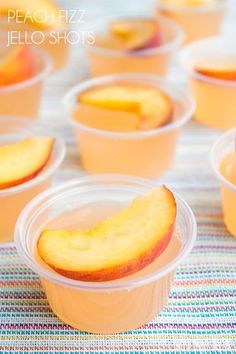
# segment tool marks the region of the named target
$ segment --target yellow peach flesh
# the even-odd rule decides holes
[[[33,178],[45,165],[49,159],[52,150],[53,142],[53,138],[47,137],[30,137],[32,138],[27,138],[14,144],[0,146],[0,190],[12,187],[20,184]]]
[[[129,112],[137,115],[139,119],[135,120],[133,115],[133,126],[136,125],[136,130],[154,129],[167,123],[171,120],[173,111],[173,104],[170,98],[163,92],[156,88],[127,85],[112,85],[114,86],[95,87],[97,88],[90,89],[81,94],[78,98],[78,102],[84,105],[87,105],[102,109]],[[125,126],[125,121],[123,120],[124,131],[126,131]],[[105,125],[102,129],[106,129]],[[77,118],[79,121],[79,114]]]
[[[31,47],[18,45],[18,46],[11,48],[7,54],[0,58],[0,87],[3,86],[14,84],[18,83],[31,78],[35,72],[35,59],[31,51]]]

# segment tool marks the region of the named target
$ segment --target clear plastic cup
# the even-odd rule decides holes
[[[37,252],[37,243],[40,233],[45,227],[74,229],[80,227],[90,227],[129,203],[136,196],[146,192],[155,186],[151,181],[121,175],[98,175],[79,179],[49,190],[36,197],[24,210],[18,220],[15,231],[15,242],[19,254],[29,267],[39,275],[51,309],[58,317],[68,324],[78,329],[95,333],[116,333],[134,329],[152,320],[166,305],[176,268],[192,249],[196,236],[196,224],[194,216],[190,208],[179,196],[175,195],[177,203],[177,216],[175,233],[168,247],[158,259],[149,266],[134,275],[114,281],[104,282],[84,282],[70,279],[62,276],[51,269],[42,261]]]
[[[143,74],[120,74],[122,75],[107,76],[86,81],[71,89],[64,98],[64,105],[68,115],[75,128],[79,149],[80,156],[83,167],[90,172],[95,173],[120,173],[152,178],[162,175],[170,166],[174,158],[179,130],[191,117],[194,110],[194,103],[189,93],[176,86],[175,85],[155,76]],[[173,121],[159,128],[150,130],[131,132],[114,132],[92,128],[75,120],[75,116],[86,121],[86,117],[90,116],[99,119],[104,115],[104,111],[93,107],[89,107],[82,106],[77,103],[77,98],[84,90],[105,84],[119,84],[146,85],[151,87],[155,87],[164,91],[170,96],[174,104],[174,114]],[[115,114],[114,119],[125,119],[127,113],[120,111],[109,111],[111,117]]]
[[[221,186],[221,196],[223,208],[224,218],[225,223],[229,231],[232,235],[236,237],[236,185],[227,180],[225,176],[222,174],[221,167],[223,160],[230,154],[236,153],[235,147],[236,141],[236,130],[235,128],[222,135],[216,142],[212,148],[210,156],[212,168],[217,178],[220,182]]]
[[[152,74],[162,75],[166,75],[171,61],[176,52],[180,47],[184,38],[184,34],[181,28],[174,22],[158,16],[157,18],[153,17],[157,21],[165,39],[165,43],[157,47],[138,50],[130,52],[102,47],[96,44],[96,37],[98,43],[98,38],[109,31],[109,24],[114,20],[137,19],[152,19],[152,17],[141,14],[130,15],[126,14],[120,15],[117,14],[97,21],[91,26],[91,30],[95,38],[95,44],[87,47],[87,52],[90,65],[91,76],[98,76],[128,72],[126,73],[140,73],[144,72]]]
[[[21,211],[30,200],[39,193],[43,191],[51,185],[53,175],[56,171],[64,158],[65,150],[64,143],[59,138],[55,138],[55,141],[52,153],[50,159],[45,167],[37,176],[26,182],[14,187],[0,190],[0,242],[7,242],[13,240],[15,223]],[[42,135],[48,136],[48,128],[34,124],[27,119],[11,117],[0,117],[0,145],[10,144],[29,136]]]
[[[0,86],[0,116],[15,116],[34,119],[38,116],[39,111],[43,85],[44,80],[46,79],[51,70],[52,64],[51,59],[47,53],[41,49],[37,48],[32,48],[33,54],[35,59],[36,67],[36,72],[32,77],[28,79],[18,83],[5,86]],[[0,44],[0,52],[4,52],[10,49],[3,47]]]
[[[12,21],[8,21],[6,17],[0,15],[0,38],[1,44],[7,46],[8,42],[15,44],[18,43],[34,44],[35,46],[44,50],[49,54],[53,61],[53,69],[57,70],[61,69],[67,64],[69,55],[69,43],[67,39],[69,29],[67,25],[62,25],[58,28],[54,28],[50,30],[44,30],[35,26],[25,23],[18,21],[18,23]]]
[[[234,38],[230,36],[213,37],[192,43],[183,50],[180,56],[180,59],[188,74],[189,84],[193,95],[196,101],[196,107],[195,118],[200,122],[212,128],[226,129],[233,128],[236,124],[236,107],[235,103],[236,91],[236,81],[229,81],[220,79],[216,79],[196,72],[195,69],[196,65],[204,65],[204,64],[208,65],[216,60],[220,63],[222,60],[222,67],[227,66],[227,62],[232,61],[236,62],[236,47]]]
[[[227,4],[227,0],[216,0],[211,2],[207,4],[205,3],[197,5],[181,5],[176,1],[177,4],[167,4],[163,1],[155,1],[157,4],[157,13],[167,18],[175,21],[182,27],[185,32],[186,36],[186,43],[189,42],[206,37],[217,35],[220,31],[222,23],[226,9]]]

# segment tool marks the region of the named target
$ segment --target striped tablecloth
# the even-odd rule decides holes
[[[56,318],[49,307],[39,282],[38,276],[28,269],[18,257],[13,244],[0,245],[0,353],[102,353],[220,353],[236,353],[236,239],[229,235],[223,223],[218,181],[214,178],[208,160],[209,148],[220,133],[191,122],[182,132],[179,142],[175,165],[160,182],[164,182],[185,198],[192,208],[196,216],[198,225],[198,237],[193,251],[177,271],[168,304],[159,316],[152,322],[135,331],[114,335],[95,335],[75,330]],[[63,136],[67,144],[67,156],[55,179],[56,184],[86,174],[81,168],[75,147],[73,132],[61,115],[60,104],[61,97],[68,87],[87,75],[82,57],[73,56],[70,68],[60,75],[51,78],[46,86],[41,116],[42,120]]]

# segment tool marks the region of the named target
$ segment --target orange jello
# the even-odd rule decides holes
[[[184,30],[186,34],[186,42],[190,42],[194,40],[216,35],[220,32],[222,21],[224,16],[227,3],[227,0],[159,0],[157,7],[157,13],[162,15],[169,19],[176,21]]]
[[[43,82],[51,70],[51,60],[47,53],[40,49],[29,46],[19,45],[20,46],[0,47],[0,115],[17,116],[21,116],[27,118],[37,118],[39,111],[42,92]]]
[[[200,122],[214,128],[226,129],[233,128],[236,124],[236,108],[235,104],[236,90],[236,48],[234,44],[234,40],[231,36],[223,37],[214,37],[195,42],[185,48],[182,53],[182,62],[187,72],[189,80],[189,84],[196,101],[196,109],[195,118]]]
[[[67,38],[67,25],[61,9],[53,0],[42,1],[38,0],[30,1],[32,0],[14,0],[10,2],[7,0],[2,0],[0,6],[0,34],[1,44],[6,46],[8,42],[14,45],[18,43],[32,43],[48,52],[53,59],[54,69],[61,69],[66,63],[68,58],[69,46]]]
[[[67,94],[64,100],[65,106],[76,129],[76,134],[79,146],[79,153],[83,167],[92,173],[122,173],[153,178],[162,175],[171,164],[175,153],[176,143],[180,127],[186,123],[190,118],[194,108],[194,104],[189,94],[171,84],[153,76],[133,74],[106,77],[90,80],[75,87]]]
[[[101,176],[87,177],[44,192],[34,199],[23,212],[17,223],[15,234],[16,245],[19,253],[30,267],[40,275],[41,282],[50,305],[54,313],[65,322],[78,329],[96,333],[116,333],[134,329],[153,319],[163,308],[167,302],[176,267],[192,248],[196,235],[196,225],[194,217],[190,209],[180,197],[175,196],[178,211],[175,231],[168,246],[158,258],[148,266],[130,276],[111,281],[82,281],[64,277],[45,263],[38,255],[37,246],[40,235],[44,229],[64,229],[71,230],[78,229],[85,230],[89,229],[106,218],[119,212],[127,206],[137,195],[144,194],[155,186],[148,181],[125,176],[105,175]]]
[[[58,167],[62,160],[64,155],[64,146],[61,141],[47,136],[47,129],[43,135],[39,126],[30,124],[27,120],[9,117],[7,118],[0,118],[0,208],[0,242],[4,242],[13,240],[13,233],[16,221],[20,212],[29,201],[36,195],[50,186],[53,174]]]
[[[235,214],[236,204],[236,128],[222,135],[215,144],[212,149],[211,155],[212,165],[214,170],[217,177],[221,183],[221,193],[225,223],[229,231],[232,235],[236,237],[236,218]]]
[[[156,18],[141,16],[127,16],[120,17],[110,17],[106,19],[99,20],[89,29],[94,32],[95,41],[94,45],[90,45],[87,50],[89,59],[91,72],[92,76],[97,76],[109,74],[128,72],[145,72],[155,74],[166,75],[171,59],[181,44],[183,39],[183,34],[181,28],[173,22],[160,17]]]

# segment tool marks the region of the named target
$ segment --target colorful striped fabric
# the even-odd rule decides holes
[[[181,136],[175,165],[162,180],[183,196],[189,203],[193,209],[197,218],[198,226],[198,238],[192,253],[178,269],[168,304],[159,317],[152,322],[135,331],[114,335],[95,335],[77,331],[60,321],[51,311],[48,305],[37,276],[24,265],[17,255],[13,244],[8,244],[0,247],[0,353],[115,353],[236,353],[236,239],[229,235],[223,223],[218,182],[215,179],[210,168],[208,158],[209,148],[218,134],[191,122]],[[74,142],[71,138],[71,131],[62,127],[58,130],[62,131],[68,143],[68,153],[67,158],[57,176],[56,183],[61,182],[82,174],[77,157]]]

